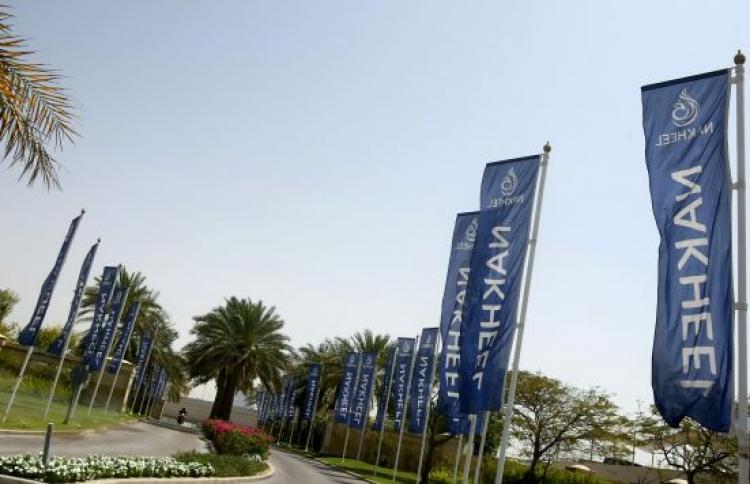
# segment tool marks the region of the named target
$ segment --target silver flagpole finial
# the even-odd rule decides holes
[[[545,153],[550,153],[552,148],[549,142],[550,141],[547,141],[544,146],[543,149]]]
[[[738,50],[736,55],[734,57],[734,61],[735,65],[744,65],[746,59],[745,55],[740,51],[742,50]]]

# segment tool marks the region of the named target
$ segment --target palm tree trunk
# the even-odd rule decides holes
[[[220,410],[223,406],[223,400],[225,399],[226,371],[223,369],[221,369],[216,379],[216,394],[211,410],[209,418],[213,419],[217,418],[221,418],[220,414],[221,414]]]
[[[238,376],[232,373],[228,373],[224,385],[224,397],[219,410],[220,418],[224,420],[230,420],[232,411],[234,398],[236,391],[238,380]]]

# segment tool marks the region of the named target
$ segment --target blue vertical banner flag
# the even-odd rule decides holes
[[[140,302],[137,301],[131,304],[126,315],[126,319],[121,330],[120,334],[112,360],[108,368],[109,373],[116,374],[119,370],[126,351],[129,344],[133,329],[140,310]]]
[[[99,245],[99,241],[91,247],[84,260],[80,271],[70,308],[68,318],[61,333],[58,337],[48,348],[47,352],[56,355],[61,355],[66,341],[71,333],[77,317],[81,302],[95,257]]]
[[[471,263],[471,257],[478,229],[479,211],[457,214],[451,244],[451,248],[441,310],[440,333],[443,344],[439,362],[439,381],[438,410],[447,417],[449,431],[455,435],[467,433],[460,430],[467,420],[465,415],[461,413],[459,402],[460,356],[461,326]]]
[[[90,371],[97,371],[102,369],[116,329],[123,311],[129,290],[127,287],[116,287],[112,300],[112,307],[107,318],[99,334],[99,338],[96,344],[89,360],[89,367]]]
[[[461,330],[460,371],[459,389],[461,412],[469,414],[499,410],[502,404],[504,380],[507,371],[516,323],[533,209],[541,155],[526,157],[487,164],[482,178],[479,221],[472,256]]]
[[[146,368],[146,363],[151,351],[152,343],[152,335],[147,331],[145,331],[140,341],[136,356],[136,376],[135,378],[136,386],[140,386],[142,383]]]
[[[344,357],[343,371],[335,407],[335,422],[347,424],[352,397],[354,392],[356,374],[360,360],[360,353],[347,352]]]
[[[362,430],[368,419],[368,415],[369,405],[375,377],[376,366],[378,354],[374,352],[362,353],[362,361],[351,407],[349,426],[352,428]]]
[[[119,267],[108,266],[104,268],[102,276],[99,282],[99,287],[91,324],[89,330],[84,338],[83,344],[85,349],[84,357],[83,361],[87,364],[95,352],[98,339],[107,315],[107,308],[110,302],[119,273]]]
[[[421,335],[420,339],[412,375],[410,397],[410,406],[408,430],[412,433],[422,433],[425,427],[425,419],[431,396],[433,371],[435,361],[435,357],[439,332],[439,328],[424,328]]]
[[[275,419],[279,418],[280,414],[279,415],[280,399],[280,394],[276,393],[274,395],[272,409],[272,413],[271,417]]]
[[[294,377],[290,377],[286,402],[287,407],[286,408],[286,415],[289,419],[294,417],[295,399],[295,391],[296,389]]]
[[[163,398],[166,387],[167,381],[167,374],[166,369],[162,368],[159,375],[156,392],[156,399],[159,400]]]
[[[315,401],[320,382],[321,372],[322,368],[320,364],[311,364],[308,372],[307,387],[304,404],[302,419],[308,421],[312,419],[314,411]]]
[[[260,422],[262,421],[262,412],[263,396],[263,392],[259,390],[258,389],[255,393],[256,416],[257,421]]]
[[[733,312],[731,191],[726,138],[730,81],[728,69],[642,87],[643,121],[646,145],[645,149],[653,211],[660,237],[658,272],[658,300],[652,359],[652,385],[656,406],[667,423],[676,428],[684,417],[691,417],[711,430],[725,432],[730,431],[733,400]]]
[[[393,346],[389,350],[386,363],[384,370],[383,385],[379,396],[376,417],[372,429],[375,431],[380,431],[387,413],[387,396],[391,390],[393,375],[393,371],[392,371],[397,350],[397,346]]]
[[[37,335],[42,325],[56,284],[83,214],[83,212],[72,220],[54,265],[51,271],[43,283],[35,308],[30,321],[24,329],[19,333],[18,342],[23,345],[29,346],[33,346],[36,341]]]
[[[415,338],[398,338],[397,343],[397,348],[396,363],[392,387],[393,391],[392,398],[393,398],[395,411],[394,418],[394,431],[398,432],[403,421],[406,410],[406,398],[409,373],[414,352]]]
[[[289,376],[282,376],[282,382],[281,391],[279,395],[279,400],[276,413],[276,416],[280,418],[286,418],[286,412],[287,410],[286,403],[288,395],[289,380]]]
[[[157,363],[155,363],[152,369],[152,372],[150,376],[150,396],[154,398],[156,390],[161,369],[160,365]]]

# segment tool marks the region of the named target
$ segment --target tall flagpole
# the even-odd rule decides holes
[[[314,402],[309,421],[309,425],[308,434],[305,446],[305,452],[307,452],[309,448],[315,415],[316,415],[318,402],[320,393],[321,383],[323,376],[323,367],[321,364],[320,371],[318,381],[318,386],[316,390],[316,394],[314,398]]]
[[[415,365],[417,352],[419,347],[419,335],[417,335],[414,342],[410,367],[407,381],[407,385],[404,402],[404,407],[400,421],[400,428],[396,456],[395,455],[394,468],[392,478],[392,482],[396,483],[396,478],[398,471],[399,460],[404,431],[404,429],[408,422],[406,418],[407,414],[411,387],[411,383],[413,375],[413,370]]]
[[[288,447],[291,447],[291,445],[296,425],[297,421],[294,414],[296,413],[296,409],[293,409],[292,423],[288,442]]]
[[[342,463],[345,462],[345,458],[347,450],[349,434],[350,434],[350,425],[352,409],[351,409],[354,398],[352,398],[349,403],[347,410],[347,414],[346,431],[344,445],[342,453]],[[358,386],[358,382],[363,360],[364,352],[358,352],[358,364],[354,380],[354,392],[352,392],[353,396],[356,391]]]
[[[523,339],[526,315],[530,291],[530,286],[535,256],[546,176],[551,147],[548,141],[543,148],[543,153],[540,157],[541,170],[539,177],[539,186],[532,229],[528,242],[528,257],[523,290],[523,296],[517,328],[511,379],[503,419],[503,430],[500,449],[499,447],[497,457],[498,462],[495,480],[495,484],[501,484],[502,482],[510,431],[512,420],[519,369],[520,358]]]
[[[281,418],[281,423],[279,433],[277,437],[277,446],[280,446],[285,426],[285,419],[289,420],[288,419],[288,403],[283,395],[288,392],[288,388],[282,388],[282,398],[281,396],[282,401]],[[292,382],[288,380],[288,384],[291,386]]]
[[[746,200],[745,147],[744,92],[744,69],[745,57],[739,50],[734,58],[737,107],[736,117],[737,155],[737,179],[734,186],[737,192],[737,243],[738,247],[737,258],[737,294],[735,304],[737,320],[737,329],[738,349],[737,353],[738,379],[738,411],[737,426],[739,466],[739,483],[748,483],[748,430],[747,351],[747,305],[746,282],[747,278],[746,265]]]
[[[463,484],[468,484],[469,480],[469,476],[471,467],[471,463],[473,452],[475,432],[476,432],[477,414],[469,414],[468,417],[470,422],[469,435],[467,436],[465,460],[463,471],[463,476],[462,480]]]
[[[122,302],[118,311],[113,312],[112,334],[102,357],[102,361],[101,366],[88,408],[87,415],[91,415],[91,414],[100,385],[102,380],[103,374],[106,370],[107,361],[114,339],[118,324],[119,324],[122,313],[129,294],[129,288],[126,287],[122,296]],[[102,333],[102,337],[104,337],[106,333]],[[94,354],[91,358],[95,358]]]
[[[153,334],[152,341],[147,354],[144,359],[143,363],[143,367],[141,370],[144,374],[144,379],[146,370],[147,370],[153,348],[156,342],[156,338],[158,334],[158,326]],[[134,395],[130,413],[134,413],[137,399],[139,395],[140,391],[142,385],[138,384],[137,379],[137,375],[139,367],[137,360],[135,369],[136,373],[135,378],[133,380],[130,391],[132,391],[132,385],[135,385],[136,391]],[[141,337],[144,338],[144,333],[142,333]]]
[[[73,241],[80,220],[85,213],[85,209],[82,209],[80,215],[75,219],[71,223],[69,230],[52,271],[45,280],[41,290],[40,299],[35,307],[30,326],[38,316],[40,321],[29,343],[25,357],[16,378],[2,418],[2,423],[6,422],[9,413],[13,405],[17,393],[34,350],[38,332],[42,324],[60,272],[68,255],[69,248]],[[40,315],[37,312],[40,306],[40,301],[44,300],[45,292],[47,297],[46,304]],[[47,287],[50,282],[51,287]]]
[[[119,355],[119,360],[105,405],[105,416],[108,412],[109,407],[120,372],[127,348],[129,344],[139,312],[140,306],[140,301],[136,301],[132,304],[137,304],[139,309],[136,309],[132,320],[130,320],[130,313],[131,309],[129,307],[126,319],[126,325],[128,325],[129,320],[131,321],[128,328],[124,327],[121,329],[126,333],[121,333],[121,337],[126,339],[124,341],[122,354]],[[119,340],[118,343],[118,348],[115,353],[117,357],[119,350]],[[118,413],[122,411],[122,404],[118,412]],[[108,372],[109,368],[104,365],[103,369],[106,367]]]
[[[453,472],[451,483],[456,484],[459,466],[459,464],[461,457],[461,448],[463,444],[463,435],[462,432],[459,436],[459,441],[458,441],[456,453],[454,461]]]
[[[478,450],[478,458],[477,463],[475,467],[474,473],[473,484],[478,484],[482,465],[483,455],[490,416],[490,411],[485,411],[483,415],[484,420],[483,421],[482,429],[481,433],[480,446]]]
[[[424,426],[422,434],[421,444],[418,464],[417,477],[416,482],[421,483],[421,477],[423,458],[425,446],[427,430],[429,424],[431,404],[431,395],[428,394],[428,398]],[[428,385],[431,394],[432,388],[432,383],[433,383],[437,367],[439,363],[438,360],[438,342],[442,343],[440,340],[440,334],[438,334],[433,354],[433,365]]]
[[[71,306],[69,317],[73,322],[79,311],[82,300],[82,294],[85,288],[91,266],[93,262],[96,252],[101,241],[100,237],[94,246],[84,260],[82,271],[83,275],[78,277],[83,286],[80,290],[74,297]],[[46,408],[44,413],[43,420],[47,421],[56,389],[64,364],[66,355],[73,332],[73,328],[71,326],[64,339],[58,364],[51,388]],[[88,269],[85,268],[88,260]]]
[[[393,355],[391,367],[389,371],[389,377],[386,382],[388,382],[384,391],[386,391],[386,396],[384,405],[383,416],[381,423],[381,428],[379,434],[378,445],[376,454],[375,467],[373,472],[373,476],[377,476],[377,470],[380,464],[380,458],[386,418],[388,413],[388,406],[389,404],[395,367],[399,351],[398,344],[396,344]]]
[[[365,405],[364,416],[364,420],[362,428],[360,431],[360,437],[356,459],[356,460],[360,460],[362,447],[363,443],[369,424],[369,417],[368,419],[370,404],[373,396],[375,385],[375,377],[377,373],[377,365],[378,364],[374,363],[373,376],[373,380],[367,398]]]

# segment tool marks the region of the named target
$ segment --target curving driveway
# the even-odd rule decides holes
[[[78,434],[53,434],[51,449],[52,455],[72,457],[81,457],[92,454],[147,456],[163,457],[186,451],[205,451],[205,443],[194,433],[184,432],[145,423],[139,422],[131,424],[123,425],[101,432]],[[9,435],[0,435],[0,455],[36,454],[42,451],[44,443],[44,434]]]
[[[309,459],[297,454],[289,453],[274,448],[271,452],[269,460],[274,469],[274,474],[269,478],[262,481],[263,483],[286,484],[300,483],[303,484],[325,484],[330,483],[353,484],[361,484],[365,481],[352,477],[347,474],[333,469],[315,460]]]

